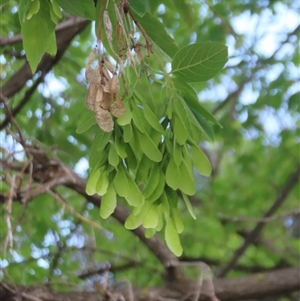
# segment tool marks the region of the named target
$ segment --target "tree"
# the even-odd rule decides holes
[[[228,3],[204,1],[131,1],[3,0],[1,4],[1,107],[1,162],[2,168],[1,211],[1,278],[0,293],[4,300],[124,300],[186,300],[268,300],[296,300],[300,288],[299,261],[299,150],[296,125],[299,95],[299,47],[296,43],[299,30],[297,15],[298,4],[291,1],[246,2],[237,0]],[[288,17],[289,23],[284,23],[283,13]]]

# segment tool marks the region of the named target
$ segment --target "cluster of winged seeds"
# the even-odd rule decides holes
[[[112,116],[119,117],[125,113],[125,107],[119,95],[120,86],[118,76],[114,67],[107,56],[103,56],[99,57],[97,66],[93,69],[92,65],[96,58],[97,48],[96,48],[90,53],[86,67],[86,79],[90,86],[89,86],[86,98],[86,105],[88,109],[94,111],[97,122],[101,129],[106,132],[111,132],[114,127],[114,122]]]

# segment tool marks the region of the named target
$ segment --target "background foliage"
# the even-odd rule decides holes
[[[209,81],[191,83],[203,108],[211,112],[222,127],[208,121],[206,140],[202,139],[201,148],[212,163],[212,175],[208,179],[195,172],[197,192],[190,200],[197,219],[192,219],[185,205],[180,202],[179,209],[185,230],[180,234],[183,250],[182,260],[201,260],[208,263],[216,275],[232,277],[299,265],[299,183],[290,189],[272,217],[265,220],[263,231],[253,239],[235,265],[226,269],[248,234],[277,200],[294,172],[299,169],[299,137],[297,131],[299,116],[299,45],[296,40],[299,30],[299,5],[294,1],[191,1],[130,1],[141,25],[143,13],[153,22],[153,33],[149,25],[148,36],[170,56],[190,44],[211,41],[225,43],[229,49],[229,60],[224,69]],[[50,193],[41,194],[26,204],[14,203],[10,217],[14,231],[12,248],[6,245],[8,208],[4,200],[10,189],[10,180],[16,172],[5,168],[2,172],[2,204],[1,245],[5,246],[0,261],[3,279],[26,284],[45,282],[59,283],[58,289],[68,289],[63,283],[80,285],[83,289],[92,289],[95,281],[103,279],[98,275],[81,279],[78,275],[91,268],[105,268],[105,262],[111,263],[111,282],[126,278],[136,286],[161,285],[163,268],[149,249],[113,218],[103,220],[99,215],[99,210],[74,190],[62,186],[55,188],[55,192],[76,211],[103,228],[98,229],[76,217],[62,206]],[[72,41],[59,62],[47,73],[22,108],[14,117],[28,143],[36,144],[51,157],[58,158],[85,179],[95,131],[89,130],[83,134],[76,131],[86,112],[84,101],[87,87],[84,75],[86,60],[95,43],[95,23],[90,23]],[[32,57],[31,68],[36,68],[43,54],[38,48],[33,29],[22,26],[26,16],[19,18],[19,13],[29,1],[1,1],[1,84],[3,88],[25,61],[24,47]],[[33,27],[45,33],[44,51],[56,54],[56,45],[52,31],[56,25],[73,15],[94,20],[94,1],[60,1],[33,0],[30,5],[40,2],[43,14],[51,14],[46,28],[39,27],[40,22],[32,17]],[[1,114],[1,127],[2,163],[13,153],[15,159],[24,162],[26,157],[22,147],[15,139],[18,135],[16,127],[4,121],[8,113],[4,110]],[[150,89],[142,79],[135,92],[147,101],[158,100],[169,105],[168,92],[158,82],[166,79],[158,72]],[[9,97],[7,105],[10,110],[17,106],[41,75],[38,71],[19,92]],[[156,35],[156,26],[163,28],[174,38],[175,44]],[[156,54],[151,61],[154,71],[162,70]],[[126,79],[133,82],[135,75],[132,69]],[[28,45],[17,38],[20,33],[27,38]],[[281,300],[287,300],[293,296],[284,296]],[[29,184],[27,178],[22,185]],[[47,5],[54,10],[46,9]]]

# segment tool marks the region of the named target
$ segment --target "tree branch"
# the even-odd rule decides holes
[[[256,274],[251,276],[234,279],[217,279],[213,281],[216,295],[220,300],[225,301],[244,300],[254,298],[259,298],[277,296],[296,291],[300,289],[300,278],[299,267],[284,269],[276,271]],[[85,300],[96,301],[103,301],[107,299],[98,292],[53,292],[44,287],[30,287],[18,285],[16,290],[15,286],[4,283],[0,283],[0,293],[3,301],[9,301],[16,295],[26,291],[44,301],[81,301]],[[163,300],[163,298],[176,301],[181,299],[181,294],[174,290],[169,289],[165,287],[153,287],[155,288],[139,289],[134,290],[135,301]],[[203,289],[199,301],[206,301],[211,300],[207,294],[207,289],[204,281]],[[188,290],[185,286],[183,290]],[[178,286],[181,286],[179,281]]]
[[[253,230],[249,233],[241,247],[235,251],[234,255],[224,268],[219,272],[219,277],[224,277],[228,272],[234,268],[236,264],[239,259],[244,253],[248,247],[255,239],[259,235],[266,223],[262,220],[257,223],[257,224]],[[274,202],[268,211],[264,215],[262,219],[270,218],[280,207],[286,199],[288,195],[292,189],[297,183],[300,175],[300,164],[297,168],[291,175],[282,189],[278,194]]]

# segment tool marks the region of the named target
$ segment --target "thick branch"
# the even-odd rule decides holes
[[[245,240],[243,244],[240,248],[236,250],[233,257],[224,268],[223,268],[219,274],[220,277],[224,277],[229,271],[233,269],[239,259],[244,253],[248,247],[255,239],[259,235],[263,228],[267,224],[260,220],[255,227],[248,235]],[[286,199],[290,192],[297,183],[300,175],[300,164],[297,168],[291,175],[282,189],[278,194],[274,202],[268,211],[264,214],[263,219],[271,217],[280,207]]]

